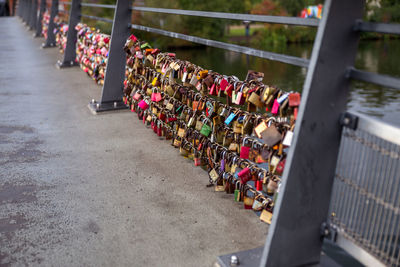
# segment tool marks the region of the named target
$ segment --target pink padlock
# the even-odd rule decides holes
[[[162,98],[161,93],[157,92],[153,92],[151,96],[151,101],[156,102],[158,102],[162,100]]]
[[[275,98],[273,106],[271,110],[271,113],[275,115],[278,114],[279,108],[279,103]]]
[[[142,110],[145,110],[149,107],[148,102],[147,104],[145,100],[141,100],[138,105]]]

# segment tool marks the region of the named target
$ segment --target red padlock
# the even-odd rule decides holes
[[[246,136],[243,140],[243,143],[240,150],[240,158],[245,159],[249,159],[249,154],[251,146],[251,144],[249,144],[246,142],[248,138]]]
[[[226,88],[229,84],[227,80],[226,79],[222,79],[220,83],[220,89],[223,91],[225,91]]]
[[[238,173],[238,177],[240,178],[242,184],[246,184],[249,181],[250,177],[250,169],[247,167],[246,167]]]
[[[256,190],[258,191],[262,191],[262,186],[263,188],[262,183],[262,181],[257,179],[255,184],[256,186]]]
[[[286,160],[285,158],[284,160],[280,161],[277,166],[275,172],[278,175],[282,175],[283,173]]]
[[[162,129],[159,125],[157,128],[157,136],[161,137],[162,135]]]

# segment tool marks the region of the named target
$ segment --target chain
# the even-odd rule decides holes
[[[395,215],[399,215],[400,213],[400,208],[395,206],[391,203],[386,202],[386,201],[379,197],[377,197],[373,194],[367,191],[365,188],[361,187],[355,183],[350,179],[344,177],[336,173],[335,177],[342,182],[347,185],[348,185],[357,191],[362,195],[366,195],[369,199],[373,200],[378,204],[382,206],[386,209],[388,209],[394,213]]]
[[[395,151],[391,151],[381,147],[378,145],[363,138],[356,136],[356,134],[347,132],[343,134],[343,135],[352,139],[355,141],[360,143],[374,150],[379,152],[380,154],[384,156],[388,156],[394,159],[398,159],[400,158],[400,154],[399,153]]]

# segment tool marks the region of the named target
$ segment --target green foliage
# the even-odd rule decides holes
[[[369,3],[370,17],[369,15],[368,20],[376,22],[381,22],[400,23],[400,1],[396,0],[381,0],[380,2],[380,6],[372,5],[371,7],[371,3]]]
[[[256,33],[251,42],[252,46],[259,49],[263,49],[278,48],[285,47],[287,43],[292,43],[311,42],[314,40],[316,33],[316,29],[307,27],[287,27],[279,25],[275,25],[267,27],[261,29],[257,29]]]

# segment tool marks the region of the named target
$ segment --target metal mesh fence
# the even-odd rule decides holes
[[[336,172],[330,210],[330,222],[339,228],[344,237],[353,242],[357,246],[366,251],[388,266],[400,266],[400,255],[399,251],[400,241],[400,146],[382,139],[363,130],[353,130],[344,128]]]

